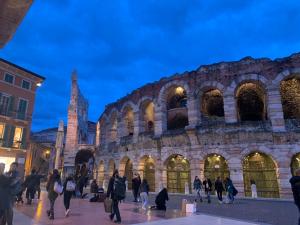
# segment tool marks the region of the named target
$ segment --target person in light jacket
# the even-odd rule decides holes
[[[146,210],[146,208],[148,204],[149,187],[148,183],[146,179],[143,179],[143,180],[140,186],[140,194],[142,202],[142,209]]]

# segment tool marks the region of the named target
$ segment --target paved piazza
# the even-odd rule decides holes
[[[120,204],[122,220],[122,224],[136,224],[163,225],[167,224],[180,225],[184,224],[195,225],[225,225],[229,224],[234,225],[265,225],[269,224],[280,225],[296,225],[298,214],[296,207],[289,201],[283,201],[237,200],[235,204],[231,205],[224,204],[219,205],[214,197],[211,205],[205,202],[198,205],[197,213],[193,215],[185,215],[180,212],[180,203],[183,196],[177,195],[170,195],[170,200],[168,203],[168,209],[166,213],[157,211],[145,211],[141,210],[140,204],[135,204],[131,202],[132,199],[130,195],[125,203]],[[34,203],[32,206],[22,205],[17,206],[15,212],[14,225],[21,225],[75,225],[83,224],[88,225],[101,225],[114,224],[109,220],[108,215],[104,212],[103,203],[91,203],[86,199],[72,199],[71,204],[71,212],[70,217],[65,218],[64,214],[63,201],[62,197],[59,197],[55,206],[55,221],[50,221],[45,214],[48,207],[48,201],[44,192],[40,201]],[[150,204],[153,204],[154,196],[151,194]],[[187,198],[192,200],[192,197]]]

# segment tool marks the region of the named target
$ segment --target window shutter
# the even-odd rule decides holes
[[[26,149],[27,145],[26,141],[27,137],[27,129],[25,128],[23,128],[22,134],[22,138],[21,149]]]
[[[13,143],[14,136],[15,132],[15,126],[11,126],[9,134],[8,142],[8,146],[6,147],[12,147]]]
[[[10,130],[11,126],[7,124],[5,124],[3,139],[3,145],[4,147],[8,147],[9,139]]]
[[[9,103],[8,116],[13,116],[14,108],[14,100],[15,100],[14,96],[11,96],[9,100]]]

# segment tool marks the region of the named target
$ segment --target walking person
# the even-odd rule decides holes
[[[291,186],[293,194],[294,202],[295,204],[298,208],[299,214],[300,212],[300,170],[299,168],[295,170],[295,176],[292,176],[292,177],[289,182],[291,183]],[[300,225],[300,216],[298,220],[298,225]]]
[[[65,210],[65,216],[68,217],[70,212],[70,202],[73,194],[76,188],[76,186],[74,178],[72,175],[69,175],[66,179],[63,186],[63,194]]]
[[[142,209],[146,210],[146,208],[148,204],[149,187],[148,183],[146,179],[143,179],[143,180],[140,186],[140,193],[142,204]]]
[[[119,200],[118,200],[115,192],[116,186],[115,188],[117,179],[120,179],[118,170],[115,170],[112,176],[109,181],[107,193],[107,197],[112,199],[112,212],[110,215],[110,219],[113,220],[114,218],[114,216],[116,216],[116,220],[113,222],[117,223],[121,223],[121,218],[118,203],[119,205]],[[126,192],[126,186],[124,181],[125,189]]]
[[[212,187],[212,183],[210,179],[205,178],[205,181],[204,179],[203,184],[205,191],[207,197],[208,203],[211,203],[210,192],[211,194]]]
[[[219,176],[215,182],[215,191],[216,189],[218,199],[220,204],[222,204],[223,201],[222,194],[224,190],[223,184],[220,177]]]
[[[4,163],[0,163],[0,200],[1,198],[0,205],[0,224],[3,225],[12,225],[13,219],[13,204],[10,187],[11,185],[11,179],[7,176],[4,175],[5,164]]]
[[[200,199],[200,203],[201,202],[203,201],[201,191],[202,193],[202,183],[198,176],[195,176],[195,178],[193,184],[193,188],[196,192],[196,197],[195,201],[197,201],[197,199]]]
[[[134,174],[134,178],[132,180],[132,189],[134,198],[134,202],[138,202],[138,198],[139,190],[141,184],[141,180],[138,174]]]
[[[55,185],[61,185],[61,181],[59,173],[60,172],[56,169],[54,169],[52,174],[50,175],[48,180],[47,182],[46,189],[48,193],[48,198],[50,202],[50,208],[51,209],[47,210],[47,214],[50,220],[54,220],[54,208],[55,200],[57,199],[58,195],[58,194],[55,190]]]
[[[236,189],[233,184],[232,180],[231,179],[227,177],[226,180],[225,186],[226,186],[227,195],[228,199],[228,203],[231,203],[231,205],[234,201],[234,196],[238,193]]]
[[[36,170],[34,169],[32,169],[31,174],[26,177],[25,180],[24,185],[26,189],[26,197],[27,201],[26,204],[31,205],[32,201],[34,198],[36,190],[37,183]]]
[[[257,189],[256,184],[254,180],[252,180],[250,181],[251,185],[251,188],[252,198],[257,198]]]

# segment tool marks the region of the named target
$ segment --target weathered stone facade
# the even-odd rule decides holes
[[[271,60],[266,58],[260,59],[255,59],[248,57],[236,62],[224,62],[211,65],[203,66],[194,71],[178,74],[144,86],[114,103],[107,105],[97,124],[96,139],[97,170],[96,174],[98,181],[105,185],[114,168],[118,168],[122,173],[129,177],[135,170],[152,181],[156,191],[163,185],[175,192],[183,192],[183,185],[187,183],[190,190],[194,178],[197,174],[202,179],[206,176],[213,179],[217,176],[230,176],[241,195],[249,195],[250,180],[255,180],[259,194],[264,197],[291,197],[290,185],[288,181],[291,176],[291,169],[292,159],[299,160],[295,155],[300,152],[300,119],[295,112],[293,117],[286,116],[288,105],[296,106],[296,101],[300,101],[300,90],[283,92],[283,81],[293,80],[299,83],[300,71],[300,54],[295,54],[286,58]],[[281,99],[289,99],[294,102],[288,104]],[[287,98],[282,96],[287,94],[292,95]],[[209,101],[210,96],[215,99]],[[289,89],[289,85],[284,88]]]

